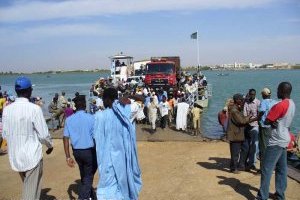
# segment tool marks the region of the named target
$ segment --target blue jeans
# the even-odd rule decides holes
[[[275,186],[276,192],[275,194],[278,200],[282,200],[286,199],[284,193],[287,187],[287,153],[286,148],[284,148],[277,146],[267,146],[262,164],[261,175],[261,182],[260,189],[258,193],[257,198],[263,200],[267,200],[269,196],[269,190],[270,182],[273,170],[275,169]]]
[[[253,127],[249,126],[245,128],[245,139],[243,143],[241,151],[241,155],[239,165],[239,167],[243,168],[246,167],[251,167],[255,165],[256,158],[256,154],[258,147],[258,134],[259,132],[258,127]]]

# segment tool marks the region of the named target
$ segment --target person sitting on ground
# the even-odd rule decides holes
[[[67,104],[67,99],[65,97],[65,93],[64,90],[58,98],[58,107],[64,109],[66,108]]]
[[[57,119],[59,124],[58,123],[58,128],[61,127],[62,124],[60,123],[64,120],[62,119],[63,115],[63,110],[64,109],[58,108],[58,97],[55,96],[50,104],[49,103],[48,110],[50,114],[51,114],[53,119]]]
[[[201,106],[197,104],[195,104],[192,110],[191,110],[193,122],[194,133],[191,135],[198,136],[196,135],[200,134],[200,124],[201,124],[200,120],[201,114],[203,111]]]

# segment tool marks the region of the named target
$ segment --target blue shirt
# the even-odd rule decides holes
[[[167,92],[165,91],[163,91],[163,95],[167,98],[168,98]]]
[[[66,119],[64,130],[64,136],[70,138],[72,146],[75,149],[85,149],[89,148],[94,147],[93,134],[94,122],[94,118],[91,114],[87,113],[84,111],[80,110]]]
[[[150,104],[150,96],[147,96],[145,99],[144,106],[145,104],[145,107],[149,106],[147,105]]]
[[[272,99],[263,99],[261,102],[259,109],[259,112],[262,112],[263,110],[264,114],[261,119],[260,123],[262,127],[270,127],[269,125],[265,125],[264,123],[267,116],[270,110],[273,106],[274,105],[278,102]]]

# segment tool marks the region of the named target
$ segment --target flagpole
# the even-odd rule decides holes
[[[199,52],[199,38],[198,29],[197,32],[197,58],[198,68],[197,69],[199,74],[200,70],[200,65]]]

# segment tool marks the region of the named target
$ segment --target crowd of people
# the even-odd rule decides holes
[[[185,73],[179,78],[178,85],[179,89],[175,91],[171,88],[157,87],[148,87],[143,84],[142,77],[137,84],[130,84],[120,81],[114,84],[111,78],[106,79],[100,78],[92,87],[90,91],[90,112],[94,114],[96,112],[104,109],[102,99],[104,88],[115,87],[118,91],[118,97],[132,97],[134,96],[139,97],[137,101],[134,101],[139,111],[137,114],[137,122],[151,125],[152,133],[156,132],[156,127],[158,126],[164,129],[168,126],[170,127],[175,125],[176,129],[186,131],[187,127],[193,129],[192,134],[196,136],[200,133],[200,120],[202,109],[201,105],[194,104],[188,101],[188,97],[193,93],[199,95],[199,99],[207,98],[206,88],[207,84],[206,77],[203,75],[198,75],[196,74],[192,75]]]
[[[59,118],[63,116],[64,120],[61,120],[59,126],[64,128],[63,135],[63,142],[67,165],[73,168],[76,162],[80,170],[81,182],[78,199],[109,199],[138,199],[139,193],[142,187],[141,173],[138,162],[137,153],[135,123],[149,123],[153,132],[155,132],[157,121],[163,130],[174,122],[177,130],[183,130],[187,128],[188,115],[192,116],[192,123],[194,128],[193,135],[198,135],[200,131],[200,120],[202,107],[196,104],[191,107],[186,101],[186,95],[191,91],[188,89],[199,83],[197,78],[187,77],[187,82],[183,84],[184,90],[166,92],[163,87],[156,90],[138,85],[128,92],[120,90],[119,86],[113,87],[111,80],[106,80],[94,90],[95,85],[87,102],[85,95],[81,95],[77,92],[74,98],[66,98],[64,92],[55,95],[48,107],[53,118]],[[265,88],[261,91],[262,99],[261,101],[256,98],[256,89],[250,89],[246,96],[235,94],[232,99],[228,100],[224,108],[218,115],[219,120],[230,144],[230,171],[237,174],[241,171],[255,171],[261,174],[261,181],[257,199],[269,199],[269,187],[272,173],[275,169],[275,195],[277,199],[285,199],[285,192],[287,185],[287,151],[294,151],[295,143],[289,129],[295,113],[295,104],[291,98],[292,86],[289,82],[281,82],[278,87],[277,92],[278,102],[271,98],[271,89]],[[43,173],[42,144],[47,146],[47,155],[53,151],[53,143],[41,107],[41,98],[32,98],[32,83],[27,77],[18,77],[15,82],[15,90],[18,96],[12,100],[9,95],[0,93],[0,107],[3,128],[2,133],[3,138],[7,141],[9,161],[13,170],[19,172],[23,185],[23,199],[39,199],[41,190],[41,178]],[[96,170],[99,170],[99,181],[95,195],[92,185]],[[260,168],[256,167],[257,157],[260,161]],[[73,157],[70,152],[70,142],[72,147]],[[85,112],[89,106],[89,112]]]
[[[218,115],[220,123],[227,134],[227,138],[230,144],[230,149],[231,157],[230,168],[231,172],[237,174],[241,171],[255,171],[261,174],[261,182],[259,191],[256,198],[265,200],[269,198],[269,189],[272,173],[275,169],[275,179],[276,199],[285,199],[285,192],[287,185],[287,151],[291,151],[295,150],[295,141],[291,140],[292,136],[289,129],[295,113],[295,104],[291,98],[292,86],[289,82],[283,82],[279,84],[277,91],[277,97],[281,101],[277,102],[271,98],[271,89],[265,88],[261,91],[262,99],[261,101],[256,98],[256,89],[250,89],[246,96],[239,94],[235,94],[232,99],[228,101],[224,109]],[[258,157],[260,160],[260,169],[256,168],[256,161]]]

